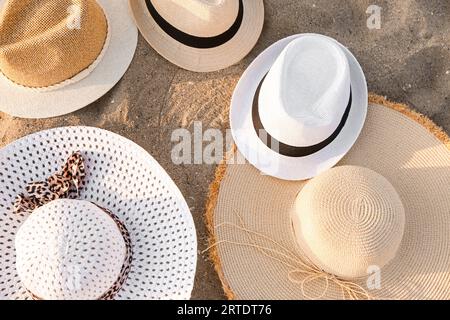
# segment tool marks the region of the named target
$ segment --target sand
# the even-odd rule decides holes
[[[157,159],[173,178],[185,196],[194,217],[198,233],[199,245],[197,279],[193,293],[192,299],[220,299],[224,297],[220,284],[206,253],[202,253],[207,242],[203,217],[208,185],[213,180],[215,165],[174,165],[171,160],[171,134],[174,129],[182,127],[192,130],[194,120],[201,121],[204,129],[211,128],[225,129],[229,127],[228,120],[229,102],[234,88],[241,74],[256,55],[269,45],[279,39],[297,33],[312,32],[325,34],[334,37],[350,48],[360,62],[366,74],[369,90],[395,101],[406,103],[418,111],[427,115],[450,133],[450,4],[447,0],[371,1],[354,0],[338,1],[314,0],[265,0],[266,15],[263,33],[256,47],[242,62],[225,70],[207,74],[198,74],[180,69],[163,59],[140,37],[136,55],[128,71],[120,82],[105,96],[91,105],[73,114],[46,120],[28,120],[13,118],[0,112],[0,147],[5,145],[25,135],[44,129],[69,125],[84,125],[100,127],[121,134],[139,144]],[[368,5],[377,3],[382,9],[382,22],[380,30],[369,30],[366,25]]]

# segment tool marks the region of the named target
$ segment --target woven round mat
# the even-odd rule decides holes
[[[366,124],[356,144],[338,165],[354,165],[366,167],[380,173],[391,182],[399,194],[405,207],[406,218],[405,233],[397,255],[388,265],[381,269],[381,288],[369,292],[370,298],[379,299],[450,299],[450,200],[448,187],[450,183],[450,139],[446,133],[427,118],[404,105],[390,102],[379,96],[372,94],[369,99],[370,105]],[[235,226],[241,226],[268,238],[261,244],[267,247],[273,241],[299,256],[303,254],[295,243],[288,211],[305,181],[285,181],[262,175],[250,164],[228,166],[224,163],[218,167],[215,179],[211,185],[206,213],[206,219],[209,232],[210,256],[222,282],[226,296],[230,299],[306,299],[312,296],[327,299],[344,299],[341,289],[331,283],[328,290],[324,291],[325,282],[317,281],[309,284],[307,289],[289,280],[289,268],[253,247],[238,245],[244,243],[252,243],[255,238]],[[354,282],[362,287],[366,286],[365,280]],[[227,159],[236,154],[234,149]]]

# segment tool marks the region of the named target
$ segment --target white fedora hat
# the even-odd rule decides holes
[[[225,68],[238,62],[246,56],[255,45],[262,31],[264,20],[264,7],[263,0],[149,0],[129,0],[136,23],[143,36],[156,51],[169,61],[188,70],[200,72],[209,72]]]
[[[78,0],[74,1],[64,0],[60,1],[48,0],[30,3],[18,0],[0,0],[0,111],[19,117],[28,118],[45,118],[63,115],[75,111],[88,105],[103,96],[120,80],[132,61],[137,44],[137,30],[129,13],[126,0],[109,1],[105,0]]]
[[[0,150],[0,225],[0,296],[10,299],[189,299],[192,291],[196,269],[197,255],[196,231],[190,211],[180,191],[162,167],[144,150],[132,142],[116,134],[96,128],[84,127],[65,127],[39,132],[20,139]]]
[[[358,62],[349,50],[332,38],[316,34],[299,34],[280,40],[261,53],[243,74],[234,92],[231,104],[230,120],[233,137],[239,150],[248,161],[264,173],[279,178],[289,180],[303,180],[313,177],[336,164],[350,149],[358,137],[364,124],[367,111],[368,99],[367,85],[364,74]]]

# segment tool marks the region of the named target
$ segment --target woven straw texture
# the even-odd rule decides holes
[[[56,85],[74,77],[90,66],[97,60],[105,45],[108,33],[108,23],[104,12],[96,0],[8,0],[3,9],[0,19],[0,71],[9,79],[15,83],[25,87],[40,88]]]
[[[381,289],[368,291],[372,298],[387,299],[450,299],[450,293],[450,202],[448,186],[450,182],[450,138],[428,119],[402,105],[389,102],[378,96],[371,94],[367,122],[357,143],[338,165],[353,165],[366,167],[380,174],[388,179],[400,196],[405,210],[405,222],[403,238],[395,258],[381,270]],[[262,175],[251,165],[222,165],[218,168],[215,181],[211,186],[206,216],[211,237],[210,244],[220,243],[211,249],[211,257],[222,281],[226,295],[231,299],[306,299],[299,285],[290,281],[288,275],[291,269],[253,248],[225,243],[219,241],[250,242],[249,235],[225,223],[245,226],[274,240],[301,258],[303,253],[296,244],[289,214],[297,195],[306,182],[289,182]],[[326,284],[320,278],[303,287],[308,296],[322,296]],[[322,299],[343,299],[342,291],[332,282]],[[271,246],[273,242],[266,240],[262,245]],[[365,281],[357,282],[362,287],[366,287]]]
[[[54,85],[71,78],[90,66],[97,58],[102,50],[107,39],[108,24],[103,10],[95,0],[62,0],[58,1],[50,0],[9,0],[4,7],[0,21],[0,69],[4,75],[12,81],[23,86],[40,88]]]
[[[12,206],[16,195],[22,192],[29,182],[42,181],[56,172],[74,151],[79,150],[85,159],[86,177],[78,199],[89,201],[112,212],[124,223],[130,234],[133,254],[133,260],[128,278],[115,298],[120,300],[125,299],[189,299],[193,287],[197,257],[197,242],[195,228],[190,211],[181,193],[162,167],[144,150],[129,140],[110,132],[98,128],[82,127],[66,127],[39,132],[20,139],[0,150],[0,224],[2,228],[0,235],[0,295],[12,299],[30,299],[16,272],[14,240],[18,228],[28,218],[28,214],[14,214]]]
[[[45,118],[54,117],[70,113],[86,106],[97,100],[110,90],[123,76],[132,61],[137,46],[138,32],[128,9],[128,0],[97,0],[108,20],[108,29],[106,41],[102,52],[92,64],[72,78],[53,86],[42,88],[25,88],[14,83],[0,73],[0,91],[4,94],[0,95],[0,111],[16,117],[31,118]],[[0,8],[4,8],[9,0],[0,0]]]
[[[124,240],[114,220],[102,210],[90,202],[66,199],[54,201],[35,210],[23,224],[18,231],[15,239],[17,271],[25,287],[36,296],[44,300],[60,299],[65,300],[94,300],[100,298],[118,279],[125,257],[126,249]]]
[[[212,37],[220,34],[229,29],[235,21],[239,8],[239,0],[223,0],[219,1],[213,0],[200,1],[196,0],[152,0],[152,4],[160,15],[173,26],[179,30],[183,30],[186,34],[194,35],[200,37]],[[179,17],[185,17],[182,19]]]
[[[403,236],[405,218],[403,205],[399,196],[391,184],[383,177],[370,169],[354,166],[340,166],[329,170],[309,181],[302,189],[295,200],[292,210],[292,220],[297,243],[308,256],[311,261],[321,269],[345,279],[353,279],[367,276],[367,270],[369,266],[375,265],[381,268],[394,258]]]
[[[179,42],[172,38],[163,31],[153,19],[146,6],[145,0],[128,0],[137,25],[143,36],[158,53],[171,62],[185,69],[198,72],[209,72],[219,70],[235,64],[244,58],[252,49],[255,45],[261,34],[264,22],[264,5],[262,0],[247,0],[243,1],[244,7],[244,15],[242,24],[239,30],[231,40],[220,46],[208,49],[200,49],[187,46]],[[164,8],[165,18],[172,14],[180,21],[188,21],[190,25],[197,24],[188,18],[193,18],[193,15],[188,12],[193,12],[200,7],[204,10],[208,10],[213,13],[214,6],[202,4],[205,1],[193,0],[188,1],[177,1],[179,7],[184,6],[175,11],[184,13],[181,15],[175,15],[169,12],[170,7],[167,7],[161,3],[167,1],[152,1],[156,7]],[[210,31],[218,32],[217,25],[217,19],[213,19],[217,14],[204,13],[204,17],[210,17],[208,23],[215,26],[200,33],[199,28],[188,30],[179,29],[187,33],[196,32],[200,36],[207,34],[211,35]],[[236,11],[232,14],[232,10],[225,10],[225,13],[237,15]],[[228,21],[232,20],[221,17],[221,21]],[[226,26],[224,23],[222,32],[226,31]],[[178,22],[179,28],[184,26]],[[229,9],[228,5],[224,7]]]

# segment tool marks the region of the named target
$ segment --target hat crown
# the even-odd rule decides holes
[[[349,103],[350,91],[350,74],[348,62],[345,53],[335,41],[319,35],[308,35],[294,40],[286,46],[269,71],[262,85],[259,98],[259,111],[262,123],[269,134],[285,144],[301,147],[313,145],[321,142],[328,138],[337,128]]]
[[[105,46],[108,33],[108,26],[107,19],[103,10],[96,0],[8,0],[0,13],[0,71],[10,80],[25,87],[40,88],[52,86],[73,78],[94,63],[99,56]]]
[[[345,166],[332,169],[313,179],[303,188],[296,199],[293,215],[293,222],[296,238],[300,247],[311,261],[324,271],[346,279],[353,279],[367,276],[369,266],[376,266],[381,268],[394,258],[402,240],[405,221],[404,209],[401,201],[393,186],[383,177],[377,173],[369,169],[351,166]]]
[[[37,209],[30,215],[17,232],[15,241],[16,251],[16,264],[18,273],[26,288],[37,297],[46,300],[98,299],[114,285],[118,278],[125,258],[126,250],[125,242],[114,220],[104,211],[92,203],[86,201],[65,199],[53,201]]]
[[[236,20],[239,12],[239,0],[150,0],[146,0],[151,2],[160,15],[174,27],[190,35],[201,37],[213,37],[222,34],[230,28]]]

